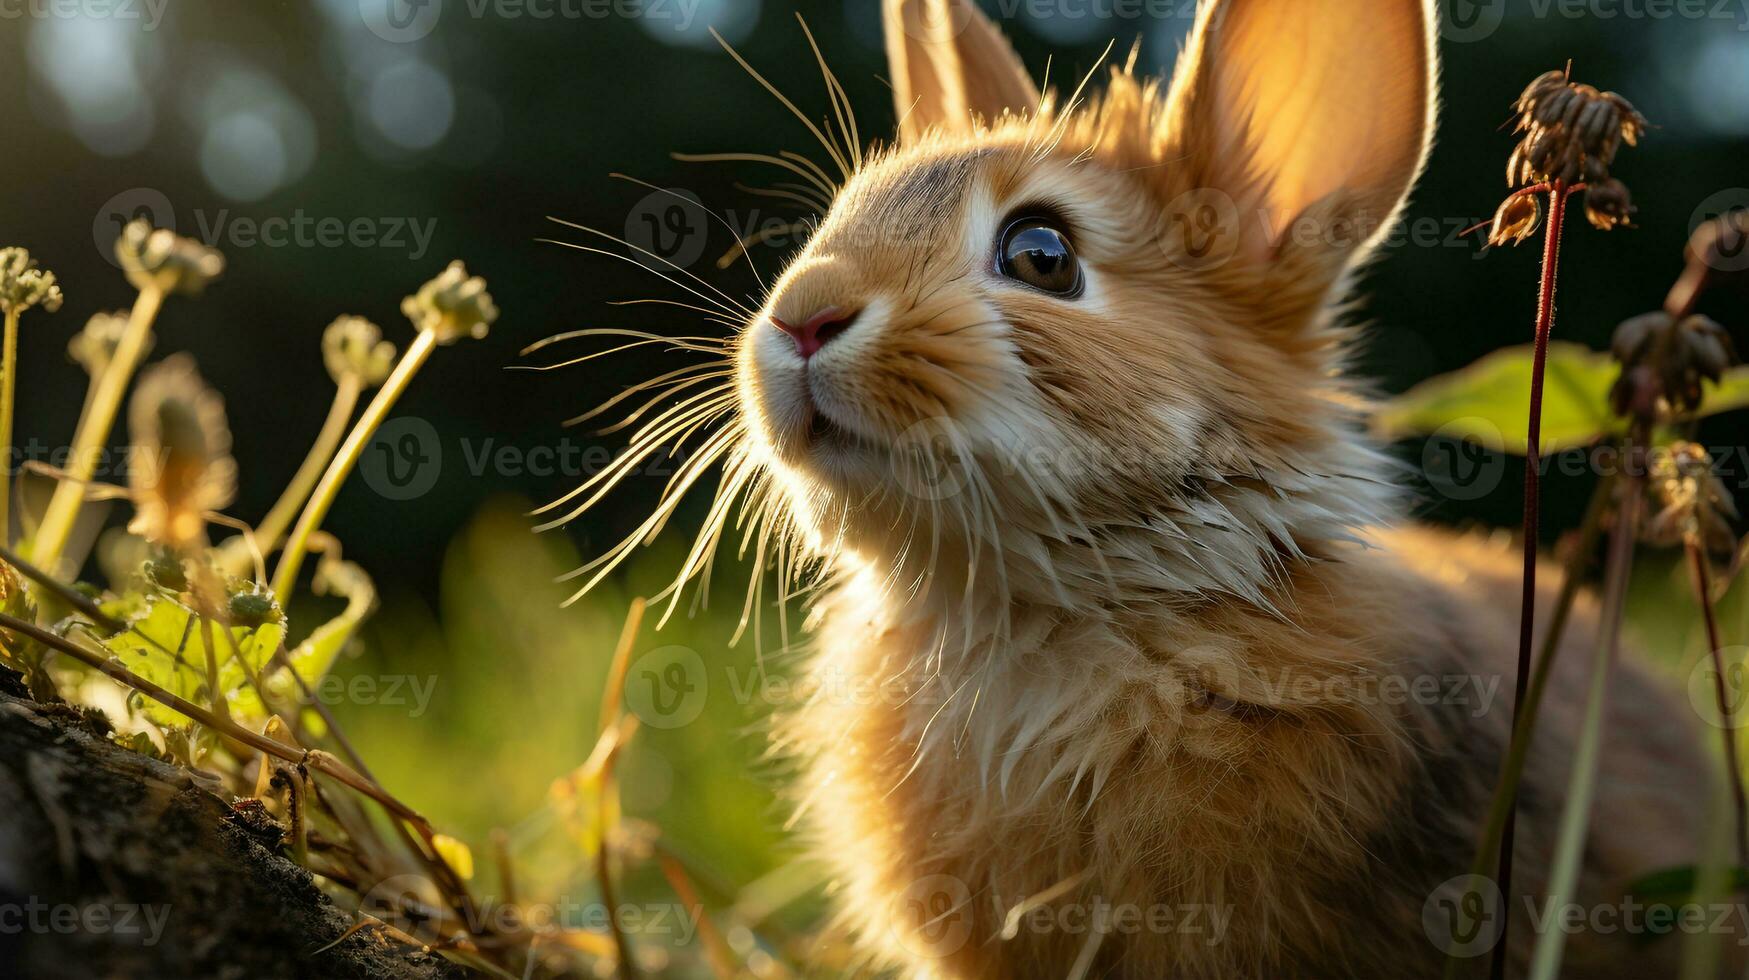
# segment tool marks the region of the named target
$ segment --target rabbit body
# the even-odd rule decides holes
[[[1428,155],[1436,103],[1435,14],[1428,0],[1220,0],[1206,4],[1170,87],[1119,68],[1101,93],[1065,99],[1038,90],[995,27],[965,0],[887,0],[886,19],[901,137],[858,167],[733,350],[744,468],[765,474],[791,533],[835,583],[817,600],[813,700],[780,722],[777,746],[804,761],[800,800],[863,963],[926,978],[1434,977],[1447,950],[1477,938],[1451,911],[1450,881],[1468,871],[1507,742],[1517,644],[1518,574],[1502,545],[1404,527],[1395,474],[1364,433],[1362,391],[1345,376],[1349,287],[1403,204]],[[1611,732],[1580,902],[1614,902],[1631,876],[1694,860],[1686,812],[1707,795],[1690,713],[1630,665],[1615,676]],[[1586,599],[1569,630],[1520,803],[1518,894],[1540,894],[1596,628]],[[1665,976],[1676,944],[1585,934],[1568,943],[1569,976]],[[1524,962],[1535,930],[1519,926],[1511,953]]]

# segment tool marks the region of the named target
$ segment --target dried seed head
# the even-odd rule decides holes
[[[130,406],[130,434],[135,448],[129,475],[137,512],[128,530],[178,552],[205,545],[205,513],[227,507],[235,494],[236,464],[230,455],[231,439],[221,397],[203,382],[188,354],[176,354],[144,372]]]
[[[1540,76],[1526,88],[1514,105],[1518,115],[1515,132],[1524,135],[1510,158],[1507,175],[1509,186],[1518,187],[1544,182],[1607,181],[1621,144],[1636,145],[1648,122],[1622,95],[1571,82],[1565,72],[1555,71]]]
[[[440,344],[451,344],[465,337],[483,338],[499,313],[482,277],[468,275],[463,263],[455,260],[439,275],[422,286],[417,293],[403,300],[402,311],[418,330],[433,330]]]
[[[100,375],[114,359],[115,353],[126,330],[129,316],[125,310],[111,313],[99,313],[92,316],[81,331],[68,342],[68,355],[83,367],[93,379]],[[148,337],[142,357],[149,352],[152,341]]]
[[[1525,193],[1509,197],[1500,207],[1495,215],[1489,241],[1490,246],[1517,245],[1533,236],[1541,226],[1543,215],[1540,198],[1536,194]]]
[[[1711,552],[1730,554],[1735,552],[1738,541],[1731,522],[1739,516],[1729,491],[1718,477],[1712,458],[1702,446],[1688,442],[1677,442],[1655,457],[1652,467],[1650,489],[1659,509],[1646,524],[1644,534],[1650,542],[1663,545],[1692,544]]]
[[[14,247],[0,248],[0,313],[17,314],[38,305],[52,313],[59,309],[63,298],[53,273],[39,268],[26,249]]]
[[[165,229],[153,229],[145,219],[135,219],[124,228],[116,244],[116,255],[127,278],[137,289],[189,294],[198,293],[224,270],[224,258],[219,252]]]
[[[392,370],[396,354],[395,346],[382,338],[380,329],[368,319],[356,316],[342,316],[333,321],[325,330],[322,340],[324,360],[330,375],[338,385],[344,377],[355,376],[365,388],[379,386]]]
[[[1631,217],[1638,209],[1633,205],[1629,190],[1621,181],[1614,178],[1607,178],[1587,186],[1585,202],[1587,218],[1597,229],[1607,231],[1619,226],[1632,227]]]
[[[1704,381],[1717,382],[1738,359],[1725,328],[1707,317],[1696,315],[1677,321],[1664,311],[1631,318],[1618,327],[1612,346],[1615,358],[1623,365],[1623,373],[1610,397],[1617,413],[1653,420],[1661,407],[1681,414],[1699,409],[1704,397]]]

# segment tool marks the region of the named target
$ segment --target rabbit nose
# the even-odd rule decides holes
[[[804,360],[809,359],[834,338],[841,334],[852,325],[860,311],[848,310],[833,305],[818,311],[799,324],[793,325],[774,315],[770,317],[772,324],[792,338],[800,355]]]

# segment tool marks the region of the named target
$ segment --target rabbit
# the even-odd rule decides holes
[[[996,25],[969,0],[884,0],[883,13],[899,136],[857,164],[820,223],[725,350],[731,371],[728,486],[766,489],[773,517],[821,569],[805,669],[821,694],[775,721],[774,747],[799,762],[798,805],[859,969],[922,978],[1436,977],[1453,950],[1485,972],[1489,943],[1438,926],[1474,856],[1509,736],[1520,586],[1510,542],[1415,527],[1393,463],[1365,432],[1366,386],[1347,374],[1353,284],[1398,214],[1429,157],[1439,99],[1433,0],[1204,0],[1170,84],[1117,66],[1101,92],[1042,93]],[[1634,876],[1695,860],[1693,811],[1712,786],[1688,708],[1632,662],[1618,669],[1580,903],[1618,902]],[[1483,916],[1515,915],[1509,960],[1522,976],[1535,936],[1523,899],[1542,895],[1596,626],[1596,603],[1583,597],[1573,618],[1521,793],[1515,895]],[[1675,943],[1584,931],[1568,940],[1565,976],[1674,976]]]

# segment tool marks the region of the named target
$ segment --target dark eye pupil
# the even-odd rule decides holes
[[[1072,247],[1067,238],[1059,229],[1040,219],[1025,219],[1010,226],[1004,235],[1001,250],[1000,270],[1003,275],[1041,290],[1062,295],[1072,295],[1080,290],[1082,282],[1080,267]]]

